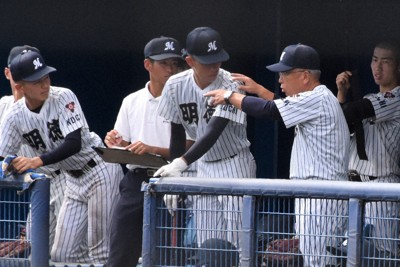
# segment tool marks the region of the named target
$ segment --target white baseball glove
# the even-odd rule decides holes
[[[166,165],[163,166],[154,173],[154,177],[160,176],[165,177],[180,177],[182,172],[187,169],[188,166],[186,162],[181,158],[175,158],[170,164]]]

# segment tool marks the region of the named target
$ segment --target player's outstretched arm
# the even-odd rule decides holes
[[[154,174],[154,176],[173,177],[177,177],[192,163],[198,159],[206,153],[214,144],[225,128],[229,121],[228,119],[220,117],[212,117],[209,123],[203,136],[199,137],[196,141],[183,156],[175,159],[169,164],[162,167]]]
[[[214,106],[221,105],[225,105],[227,104],[224,97],[227,90],[223,89],[218,89],[205,93],[204,96],[207,97],[211,97],[209,103],[210,105]],[[242,101],[245,96],[245,95],[235,92],[230,96],[229,100],[229,104],[230,104],[240,109],[241,109],[241,105]]]
[[[232,76],[232,80],[237,81],[239,81],[244,84],[239,86],[238,85],[238,89],[242,90],[248,93],[255,94],[260,97],[267,100],[273,100],[274,98],[274,93],[269,90],[261,85],[257,83],[252,79],[242,74],[236,73],[232,73],[231,76]]]

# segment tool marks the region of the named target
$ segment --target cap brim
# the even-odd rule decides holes
[[[293,67],[285,65],[280,62],[278,63],[266,66],[267,69],[274,72],[283,72],[288,71],[292,69],[293,69]]]
[[[155,55],[149,56],[150,59],[157,60],[162,60],[172,58],[182,58],[182,56],[177,54],[172,54],[173,53],[169,54],[165,54]]]
[[[213,64],[223,62],[229,60],[229,54],[223,49],[217,53],[210,55],[201,56],[191,55],[194,59],[202,64],[208,65],[209,64]]]
[[[52,67],[48,66],[46,66],[46,67],[33,75],[30,76],[22,79],[22,81],[31,82],[33,82],[39,80],[46,75],[52,72],[56,71],[56,69]]]

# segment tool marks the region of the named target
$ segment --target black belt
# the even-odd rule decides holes
[[[154,174],[157,170],[156,169],[146,168],[137,168],[130,170],[132,171],[136,174],[149,177],[149,178],[154,176]]]
[[[364,175],[360,175],[357,171],[353,170],[350,170],[348,174],[349,180],[352,181],[357,182],[361,182],[364,180],[360,178],[362,177],[366,180],[372,181],[378,178],[379,177],[374,176]]]
[[[237,154],[233,154],[235,155],[229,156],[225,158],[214,160],[209,160],[211,161],[205,160],[205,162],[215,163],[213,162],[220,162],[220,161],[232,159],[237,156]]]
[[[89,172],[91,169],[92,168],[96,166],[97,164],[92,158],[87,164],[82,167],[82,169],[76,170],[67,170],[66,172],[73,177],[78,178],[84,174]]]

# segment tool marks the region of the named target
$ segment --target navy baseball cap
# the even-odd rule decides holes
[[[33,82],[38,80],[52,72],[56,71],[56,69],[52,67],[46,65],[43,58],[39,52],[33,51],[27,51],[19,54],[11,61],[10,68],[11,73],[14,81],[18,82],[19,81]]]
[[[285,48],[282,53],[280,57],[280,61],[275,64],[267,66],[266,68],[274,72],[283,72],[288,71],[292,69],[299,68],[311,70],[320,70],[320,60],[319,55],[315,49],[309,46],[301,44],[297,44],[295,45],[290,45]]]
[[[187,35],[186,44],[186,50],[189,55],[202,64],[211,64],[223,62],[229,60],[229,55],[223,48],[222,40],[220,34],[212,28],[208,27],[198,27],[193,30]]]
[[[24,45],[22,46],[16,46],[11,49],[9,54],[7,62],[7,66],[10,67],[10,64],[13,59],[18,55],[23,52],[31,51],[35,51],[40,53],[39,49],[36,48],[28,45]]]
[[[162,60],[170,58],[182,58],[181,50],[182,50],[181,46],[177,40],[173,38],[161,36],[162,37],[155,38],[149,41],[146,45],[144,49],[144,54],[145,58],[149,58],[155,60]]]

